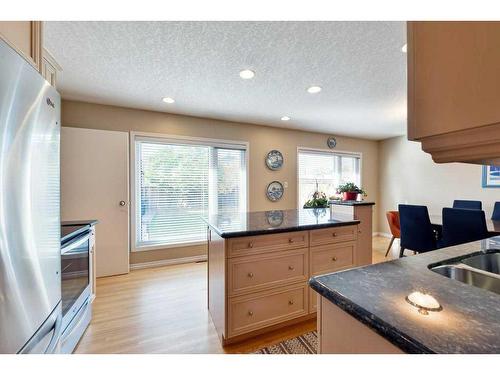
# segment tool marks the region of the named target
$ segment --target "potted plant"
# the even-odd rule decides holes
[[[342,194],[342,200],[346,201],[355,200],[356,200],[358,194],[363,194],[361,195],[366,196],[366,192],[355,184],[351,182],[347,182],[349,183],[342,184],[338,186],[337,191],[338,194]]]
[[[328,207],[328,200],[326,194],[322,192],[316,191],[315,191],[312,197],[313,198],[309,200],[304,204],[304,208],[324,208]]]

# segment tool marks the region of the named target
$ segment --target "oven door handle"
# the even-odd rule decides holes
[[[90,239],[90,231],[89,233],[83,236],[74,242],[73,242],[62,248],[61,249],[61,255],[63,255],[69,252],[78,247]]]

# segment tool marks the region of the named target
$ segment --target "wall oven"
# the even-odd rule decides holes
[[[90,282],[92,264],[90,254],[92,248],[93,234],[92,226],[84,225],[85,226],[62,227],[62,233],[73,230],[73,232],[63,237],[63,241],[61,245],[61,269],[62,299],[62,326],[61,349],[61,353],[72,353],[77,344],[90,322],[91,314],[91,280]]]

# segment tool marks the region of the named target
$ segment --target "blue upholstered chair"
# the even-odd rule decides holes
[[[401,233],[401,244],[400,257],[402,257],[405,249],[413,250],[420,253],[437,249],[437,243],[436,236],[429,218],[428,210],[426,206],[408,205],[399,204],[399,209]]]
[[[466,209],[482,210],[482,203],[481,201],[469,200],[454,200],[453,204],[453,208]]]
[[[442,238],[439,243],[439,247],[446,247],[479,240],[489,237],[484,211],[480,210],[449,208],[443,208],[442,212],[443,220]]]
[[[491,219],[492,220],[496,220],[500,221],[500,202],[495,202],[494,209]]]

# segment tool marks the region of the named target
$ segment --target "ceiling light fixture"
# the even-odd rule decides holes
[[[282,116],[281,119],[283,121],[289,121],[291,118],[287,116]]]
[[[251,70],[247,69],[240,71],[240,73],[239,74],[242,79],[251,79],[255,76],[255,72]]]
[[[176,101],[173,98],[169,97],[166,97],[162,98],[162,101],[169,104],[172,104]]]
[[[307,89],[307,91],[308,93],[313,94],[319,93],[322,89],[320,86],[312,86]]]
[[[403,53],[407,53],[407,44],[404,44],[401,49],[401,50]]]

